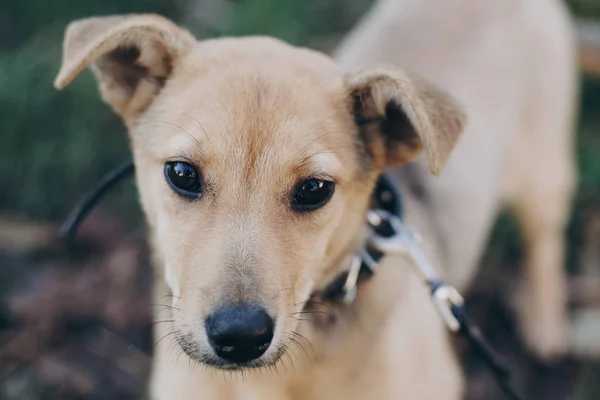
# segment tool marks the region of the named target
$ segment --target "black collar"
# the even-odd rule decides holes
[[[373,193],[371,208],[384,210],[402,219],[404,210],[401,193],[400,189],[393,179],[386,171],[380,175]],[[352,265],[350,269],[343,272],[336,276],[332,282],[328,284],[325,288],[312,294],[310,299],[328,302],[340,302],[348,298],[348,290],[347,283],[351,273]],[[354,290],[360,283],[369,279],[373,274],[378,261],[383,257],[383,253],[371,246],[367,243],[363,251],[358,255],[360,264],[356,278],[354,282],[352,282]],[[394,233],[390,231],[386,232],[387,226],[382,226],[378,234],[384,236],[389,236]]]

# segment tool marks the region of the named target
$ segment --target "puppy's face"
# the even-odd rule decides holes
[[[297,314],[326,274],[353,250],[377,174],[389,165],[410,162],[424,147],[434,173],[442,167],[462,128],[462,116],[449,96],[396,70],[370,70],[345,76],[327,56],[267,38],[224,39],[196,42],[190,35],[159,16],[128,16],[91,19],[73,23],[66,34],[64,62],[56,86],[63,87],[86,65],[94,66],[103,96],[129,127],[142,203],[153,234],[153,241],[178,310],[173,316],[179,342],[190,358],[221,368],[255,367],[277,362],[298,322]]]
[[[204,361],[221,365],[268,362],[279,356],[280,348],[294,328],[304,304],[325,268],[331,265],[360,225],[374,176],[346,105],[343,77],[331,61],[316,53],[293,49],[271,39],[230,39],[201,43],[179,63],[170,79],[147,112],[132,128],[133,146],[141,198],[154,233],[155,246],[165,264],[167,281],[177,299],[175,321],[185,348]],[[244,351],[235,337],[236,326],[223,326],[234,320],[240,320],[240,334],[257,345]],[[225,346],[231,347],[231,360],[227,358]],[[252,358],[264,349],[261,359]],[[261,332],[254,339],[252,331]]]

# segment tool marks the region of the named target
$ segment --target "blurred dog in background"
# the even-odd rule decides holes
[[[559,0],[511,0],[499,1],[445,0],[439,1],[379,0],[335,52],[335,59],[347,70],[380,63],[395,65],[415,71],[454,95],[465,106],[469,119],[464,135],[439,179],[425,174],[423,165],[414,166],[409,182],[416,179],[426,206],[426,214],[413,223],[420,228],[422,217],[435,227],[426,240],[436,240],[437,259],[451,282],[464,292],[471,284],[493,223],[500,209],[506,207],[514,211],[523,233],[526,257],[524,290],[518,306],[523,337],[531,350],[542,359],[552,359],[568,351],[568,324],[566,314],[566,291],[563,267],[565,253],[564,230],[569,218],[571,201],[576,180],[574,158],[574,119],[576,108],[578,71],[575,34],[565,5]]]

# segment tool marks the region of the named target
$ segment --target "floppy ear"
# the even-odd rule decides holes
[[[352,109],[361,134],[378,168],[384,169],[390,166],[413,161],[424,149],[431,172],[436,175],[440,173],[459,137],[465,124],[465,117],[459,105],[448,95],[422,79],[399,70],[382,68],[361,71],[347,76],[347,82]]]
[[[138,116],[148,107],[171,73],[174,65],[195,43],[193,36],[170,21],[158,15],[125,15],[84,19],[73,22],[67,27],[64,40],[62,65],[55,82],[55,88],[62,89],[67,85],[86,67],[91,66],[97,78],[102,97],[117,113],[126,119]]]

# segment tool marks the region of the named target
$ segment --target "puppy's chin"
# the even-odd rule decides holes
[[[266,354],[255,360],[245,363],[231,363],[216,356],[209,350],[201,348],[190,334],[184,334],[179,331],[176,335],[177,342],[185,354],[192,360],[208,367],[218,370],[226,370],[232,372],[246,370],[257,370],[274,366],[278,363],[285,353],[285,347],[278,347],[275,349],[269,349]]]

